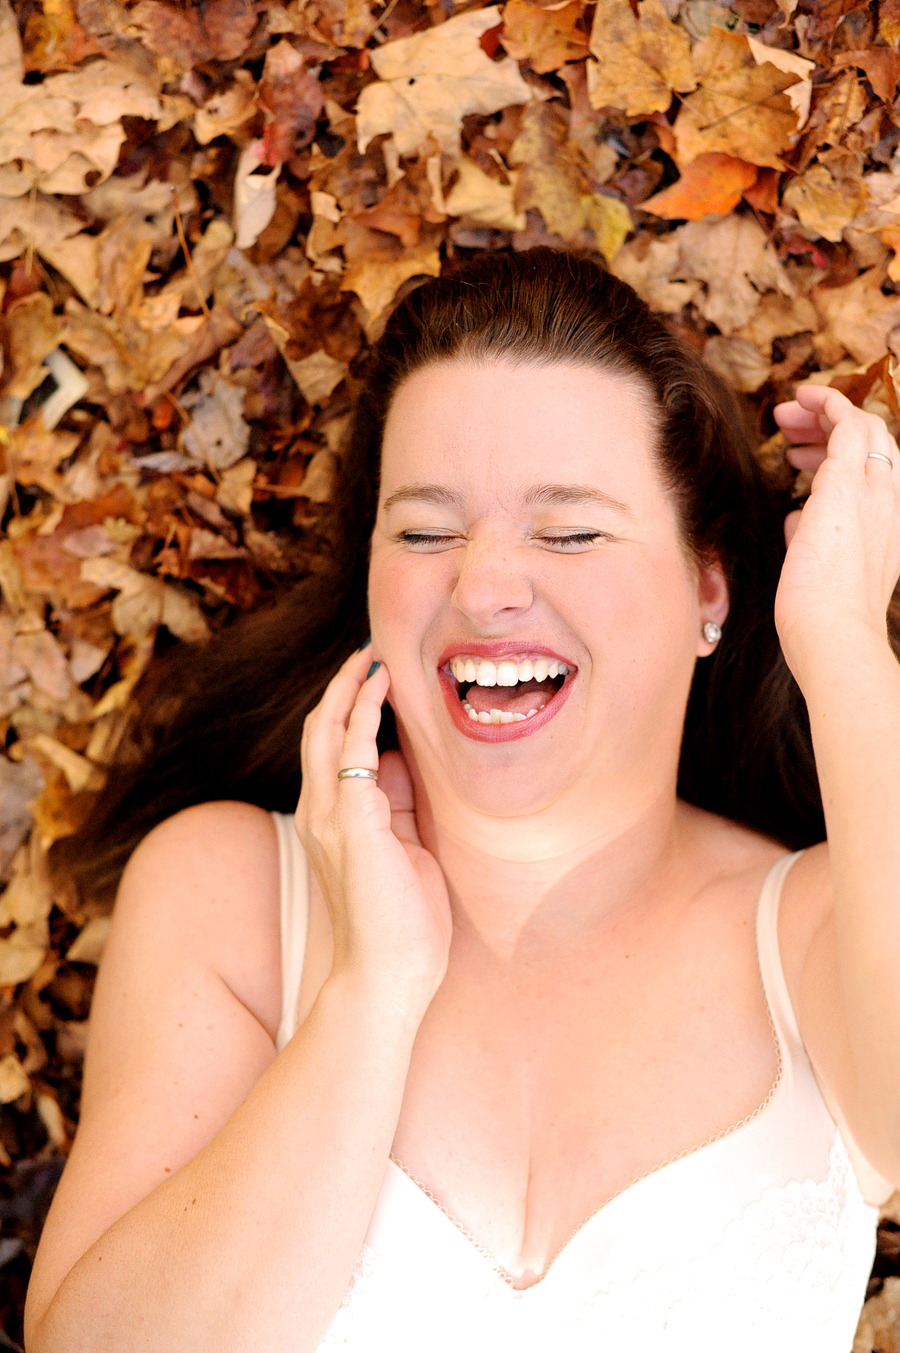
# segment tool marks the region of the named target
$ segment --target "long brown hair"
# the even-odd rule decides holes
[[[295,811],[301,780],[299,749],[302,724],[340,664],[367,636],[366,595],[368,544],[375,521],[382,433],[390,401],[401,383],[421,366],[463,356],[476,360],[502,356],[539,363],[577,363],[628,374],[650,392],[657,412],[657,455],[665,482],[676,500],[685,543],[698,559],[719,558],[728,579],[731,608],[715,655],[697,663],[686,715],[677,789],[684,799],[797,848],[824,838],[823,817],[804,701],[784,662],[773,621],[773,602],[784,551],[785,494],[767,482],[756,461],[743,412],[725,386],[629,288],[587,257],[541,249],[484,255],[411,291],[396,308],[373,352],[347,438],[329,529],[334,544],[329,569],[294,586],[199,647],[172,648],[137,687],[130,738],[82,829],[56,846],[56,857],[89,895],[111,896],[131,850],[155,824],[190,804],[233,798],[284,812]],[[385,746],[393,737],[389,716],[381,733]]]

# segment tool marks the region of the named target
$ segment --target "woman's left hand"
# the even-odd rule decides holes
[[[786,455],[793,467],[814,472],[810,496],[802,510],[789,514],[784,525],[788,546],[775,602],[775,620],[786,658],[794,673],[810,647],[838,642],[863,629],[886,637],[886,611],[900,573],[900,452],[881,418],[857,409],[843,394],[826,386],[799,386],[795,400],[776,406],[775,417],[785,437],[794,444]]]

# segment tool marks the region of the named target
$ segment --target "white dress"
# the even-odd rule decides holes
[[[569,1240],[538,1284],[515,1290],[471,1237],[390,1159],[348,1293],[320,1348],[361,1353],[655,1353],[850,1353],[875,1251],[878,1206],[892,1190],[861,1159],[847,1132],[830,1113],[807,1059],[788,996],[777,945],[777,914],[782,882],[797,855],[785,855],[773,867],[762,885],[757,912],[757,940],[761,975],[779,1058],[778,1076],[764,1103],[739,1124],[656,1169],[606,1203]],[[279,837],[282,890],[283,1001],[277,1044],[279,1052],[295,1030],[308,918],[308,867],[290,816],[273,813]]]

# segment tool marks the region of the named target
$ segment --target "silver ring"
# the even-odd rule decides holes
[[[881,453],[875,453],[871,452],[867,454],[867,459],[874,458],[884,461],[893,469],[893,462],[891,458]]]
[[[377,771],[366,768],[352,767],[338,770],[337,777],[340,780],[347,778],[369,778],[377,781],[378,775]]]

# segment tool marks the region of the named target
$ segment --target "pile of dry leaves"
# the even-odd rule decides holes
[[[759,406],[760,456],[786,474],[769,410],[801,377],[832,382],[898,429],[900,334],[900,0],[613,0],[481,5],[480,0],[182,0],[0,0],[0,512],[0,733],[0,1102],[0,1161],[3,1165],[0,1328],[20,1340],[19,1307],[40,1221],[73,1135],[92,981],[110,923],[102,910],[47,870],[47,847],[74,829],[120,738],[131,690],[160,644],[197,642],[285,582],[315,570],[328,546],[316,523],[329,498],[363,357],[398,292],[480,250],[525,249],[541,242],[590,248],[679,326],[708,363]],[[895,1198],[855,1351],[900,1350],[900,1206]]]

